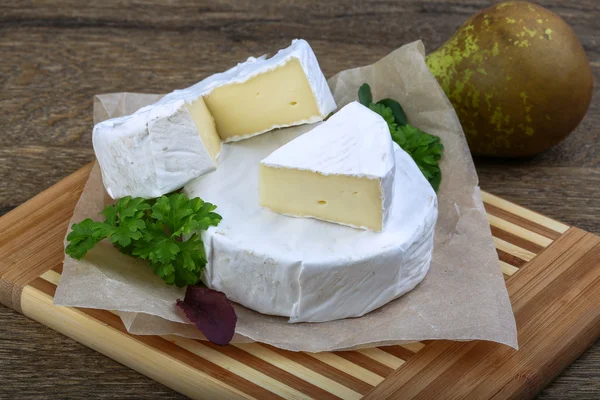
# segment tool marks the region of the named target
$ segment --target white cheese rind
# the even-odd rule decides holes
[[[290,218],[259,207],[258,173],[260,161],[277,149],[308,129],[304,126],[263,135],[244,141],[223,145],[219,169],[194,180],[184,188],[186,194],[193,197],[198,196],[219,206],[216,211],[224,217],[218,227],[211,227],[203,235],[208,262],[205,275],[207,285],[226,294],[231,300],[262,313],[289,317],[290,322],[318,322],[360,316],[381,306],[414,288],[424,277],[429,267],[433,246],[433,235],[437,214],[437,199],[435,193],[409,155],[394,145],[396,171],[393,201],[385,230],[378,233],[347,228],[340,225],[307,218]]]
[[[278,128],[318,122],[336,109],[335,101],[325,78],[319,66],[317,59],[308,42],[302,39],[295,39],[290,46],[280,51],[270,58],[265,55],[257,58],[252,57],[230,69],[224,72],[215,74],[190,87],[172,92],[161,99],[157,104],[163,104],[178,100],[183,100],[190,104],[200,97],[208,94],[213,90],[221,86],[236,83],[243,83],[254,77],[284,65],[292,58],[298,59],[304,71],[321,115],[304,120],[295,121],[289,124],[273,125],[267,129],[246,135],[229,138],[227,142],[242,140]]]
[[[276,128],[318,122],[336,108],[335,102],[316,58],[308,43],[303,40],[294,40],[290,46],[269,59],[265,57],[251,58],[226,72],[215,74],[189,88],[172,92],[154,104],[143,108],[131,115],[101,122],[94,127],[93,139],[94,149],[102,170],[104,184],[110,196],[116,199],[126,196],[155,197],[180,188],[190,180],[216,168],[216,160],[211,160],[197,130],[192,134],[194,125],[189,113],[183,105],[191,106],[202,97],[218,87],[234,83],[242,83],[254,77],[284,65],[292,59],[298,59],[304,72],[321,115],[281,125],[273,125],[267,129],[247,135],[231,137],[227,141],[234,141],[257,135]],[[149,125],[149,121],[157,118],[163,116],[157,120]]]
[[[357,102],[352,102],[345,106],[323,123],[276,150],[260,162],[268,167],[283,168],[290,168],[311,171],[325,175],[340,174],[377,179],[387,176],[394,167],[394,157],[393,144],[387,123],[381,116]]]
[[[134,114],[101,122],[94,127],[93,136],[94,150],[102,171],[103,182],[109,195],[116,200],[126,196],[152,198],[179,189],[191,180],[216,168],[215,160],[211,157],[200,136],[197,128],[183,100],[181,100],[170,103],[144,107]]]
[[[344,175],[354,177],[373,179],[379,181],[382,207],[382,223],[384,227],[389,215],[394,192],[395,159],[392,140],[387,122],[379,115],[357,102],[351,102],[338,111],[325,122],[276,150],[260,163],[267,167],[309,171],[323,175]],[[371,228],[338,221],[334,222],[366,230]],[[297,214],[282,212],[290,216],[298,216]],[[305,217],[319,218],[312,215],[301,215]]]

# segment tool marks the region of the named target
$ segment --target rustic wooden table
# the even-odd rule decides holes
[[[285,47],[293,37],[301,37],[310,41],[327,76],[351,67],[372,63],[400,45],[421,38],[429,51],[440,45],[474,12],[496,1],[475,0],[333,1],[267,1],[134,1],[79,2],[74,0],[18,1],[2,0],[0,8],[0,216],[94,159],[91,140],[93,94],[124,91],[160,93],[188,85],[250,56]],[[0,398],[138,398],[175,399],[180,395],[87,348],[0,305]],[[560,145],[534,159],[515,161],[475,160],[483,189],[567,223],[600,234],[600,149],[598,137],[600,122],[599,87],[586,118],[573,134]],[[595,345],[540,394],[540,399],[600,399],[600,343]],[[564,17],[579,36],[590,59],[596,80],[600,75],[600,3],[596,0],[539,0],[542,4]]]

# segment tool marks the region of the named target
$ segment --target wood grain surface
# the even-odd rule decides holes
[[[91,161],[92,95],[99,93],[123,91],[158,93],[189,85],[210,74],[225,69],[251,55],[259,55],[286,46],[292,38],[303,37],[311,43],[327,76],[351,67],[372,63],[400,45],[421,38],[429,51],[440,45],[474,12],[497,1],[471,0],[341,1],[178,1],[116,1],[88,2],[69,0],[0,2],[0,191],[0,214],[7,212]],[[532,159],[515,161],[475,160],[483,189],[566,223],[600,235],[600,148],[598,134],[600,123],[600,102],[597,81],[600,76],[600,3],[596,0],[550,0],[537,2],[563,16],[579,36],[592,64],[596,83],[594,98],[587,116],[573,134],[557,147]],[[121,398],[176,399],[182,396],[77,343],[6,308],[0,306],[0,398]],[[600,399],[600,346],[598,342],[540,395],[539,399]]]

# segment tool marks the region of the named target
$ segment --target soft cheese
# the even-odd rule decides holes
[[[394,193],[385,229],[381,232],[360,230],[309,218],[291,218],[260,207],[258,186],[260,161],[277,149],[309,130],[311,126],[300,126],[266,134],[242,141],[223,145],[219,167],[216,171],[198,178],[186,185],[183,191],[190,197],[198,196],[219,206],[217,212],[224,217],[218,226],[209,228],[202,236],[208,261],[204,278],[207,285],[226,294],[231,300],[262,313],[289,317],[291,322],[311,321],[315,322],[360,316],[385,304],[414,288],[424,277],[430,265],[433,243],[434,228],[437,216],[437,199],[433,190],[409,155],[395,145],[395,176]]]
[[[102,170],[104,184],[112,198],[127,196],[155,197],[180,188],[190,180],[215,169],[222,141],[236,141],[277,128],[320,121],[336,108],[335,102],[315,56],[308,43],[303,40],[294,40],[290,46],[271,57],[250,58],[225,72],[215,74],[188,88],[170,93],[154,104],[143,108],[132,115],[102,122],[95,127],[93,137],[94,149]]]
[[[152,198],[178,189],[194,178],[215,169],[221,145],[214,123],[202,98],[190,104],[180,100],[158,105],[147,106],[128,116],[108,120],[95,125],[93,133],[93,142],[94,150],[102,171],[103,182],[108,193],[112,198],[117,199],[126,196]]]
[[[253,136],[278,128],[321,121],[336,108],[334,99],[314,53],[306,40],[297,39],[287,48],[281,50],[271,58],[264,56],[257,58],[253,57],[222,73],[215,74],[188,88],[174,91],[160,100],[159,104],[182,99],[190,103],[202,96],[216,122],[217,130],[222,140],[226,142],[239,140]]]
[[[388,217],[393,195],[394,169],[394,152],[388,125],[382,117],[357,102],[352,102],[340,110],[324,123],[278,149],[261,162],[259,182],[261,205],[280,213],[293,216],[310,217],[375,231],[381,231]]]

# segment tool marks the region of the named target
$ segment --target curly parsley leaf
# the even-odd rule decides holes
[[[139,218],[145,213],[143,212],[151,207],[146,200],[142,198],[134,198],[127,196],[122,198],[116,203],[115,208],[117,214],[120,221],[122,221],[128,218]]]
[[[109,240],[114,244],[124,248],[131,245],[132,241],[140,238],[145,227],[145,223],[142,218],[145,214],[145,211],[149,209],[150,205],[142,198],[133,198],[126,196],[118,201],[115,205],[108,205],[100,214],[106,217],[105,223],[114,227],[115,230],[110,234]]]
[[[69,242],[65,252],[71,257],[80,259],[100,241],[107,238],[122,252],[148,261],[155,274],[170,284],[174,284],[180,287],[197,284],[206,265],[204,245],[198,232],[219,224],[221,216],[214,212],[216,206],[199,198],[189,199],[185,194],[173,193],[153,200],[127,197],[118,200],[116,204],[107,206],[100,214],[105,217],[104,223],[87,219],[78,224],[74,224],[71,232],[67,238]]]
[[[388,98],[378,101],[377,103],[389,108],[392,112],[396,123],[401,126],[407,125],[407,117],[404,111],[399,102]]]
[[[207,262],[204,246],[200,232],[212,226],[217,226],[223,217],[215,212],[216,206],[199,198],[190,199],[182,193],[173,193],[156,199],[148,199],[125,197],[106,207],[100,214],[104,216],[105,221],[99,222],[88,218],[73,226],[67,238],[66,254],[74,258],[80,259],[100,241],[107,238],[123,253],[148,261],[149,267],[168,284],[181,287],[188,286],[184,300],[178,300],[177,304],[191,321],[214,343],[223,345],[229,343],[234,334],[237,318],[232,305],[223,293],[212,290],[205,287],[197,286]]]
[[[96,222],[89,218],[88,218],[78,223],[73,225],[70,233],[68,234],[67,239],[69,243],[65,250],[66,254],[75,259],[80,259],[99,242],[113,234],[116,229],[109,224],[101,222]]]
[[[205,230],[209,227],[218,225],[222,218],[219,214],[213,212],[216,208],[216,206],[210,203],[206,202],[199,198],[195,198],[190,201],[190,206],[193,212],[189,219],[188,225],[186,226],[187,230],[183,229],[182,231],[184,234],[188,234],[190,230]]]
[[[393,113],[393,112],[390,108],[383,105],[383,104],[372,103],[367,107],[381,116],[382,116],[387,123],[390,128],[390,132],[393,132],[397,127]]]
[[[111,235],[109,240],[114,244],[124,247],[129,246],[133,240],[136,240],[142,237],[142,231],[145,227],[145,224],[143,220],[130,218],[126,218],[120,222],[115,232]]]
[[[195,279],[193,278],[198,276],[201,271],[200,266],[204,267],[207,261],[205,254],[204,245],[198,234],[194,233],[191,237],[180,245],[180,252],[178,253],[176,263],[182,267],[175,270],[174,279],[175,285],[180,286],[188,285]],[[195,285],[197,282],[197,278],[194,283]]]
[[[176,233],[185,223],[186,217],[187,217],[194,212],[189,206],[190,200],[184,194],[176,193],[169,196],[161,196],[152,207],[152,217],[162,223],[166,229],[171,234],[181,234],[181,232]]]
[[[411,156],[423,174],[437,193],[441,180],[441,171],[439,167],[439,161],[442,157],[444,148],[439,137],[428,134],[413,126],[407,125],[398,127],[392,134],[393,139]]]
[[[163,196],[157,199],[155,204],[152,207],[152,217],[160,221],[173,236],[186,235],[195,230],[206,230],[210,226],[217,226],[221,219],[221,216],[213,212],[217,208],[213,204],[206,202],[199,198],[189,199],[183,194],[176,194],[169,195],[169,197]]]
[[[376,103],[373,103],[369,85],[365,83],[359,88],[359,100],[362,104],[367,106],[373,111],[382,116],[387,123],[393,140],[405,151],[411,156],[425,177],[437,193],[441,182],[441,170],[439,166],[439,161],[443,154],[444,148],[439,137],[426,133],[415,127],[407,123],[406,115],[401,106],[397,101],[390,99],[383,99]],[[367,99],[372,99],[366,104],[362,102]]]
[[[176,257],[179,251],[179,246],[174,238],[165,234],[164,225],[158,222],[148,224],[148,225],[141,238],[133,243],[132,255],[136,256],[143,259],[148,260],[153,264],[170,264]],[[156,274],[158,275],[162,277],[162,274]]]

